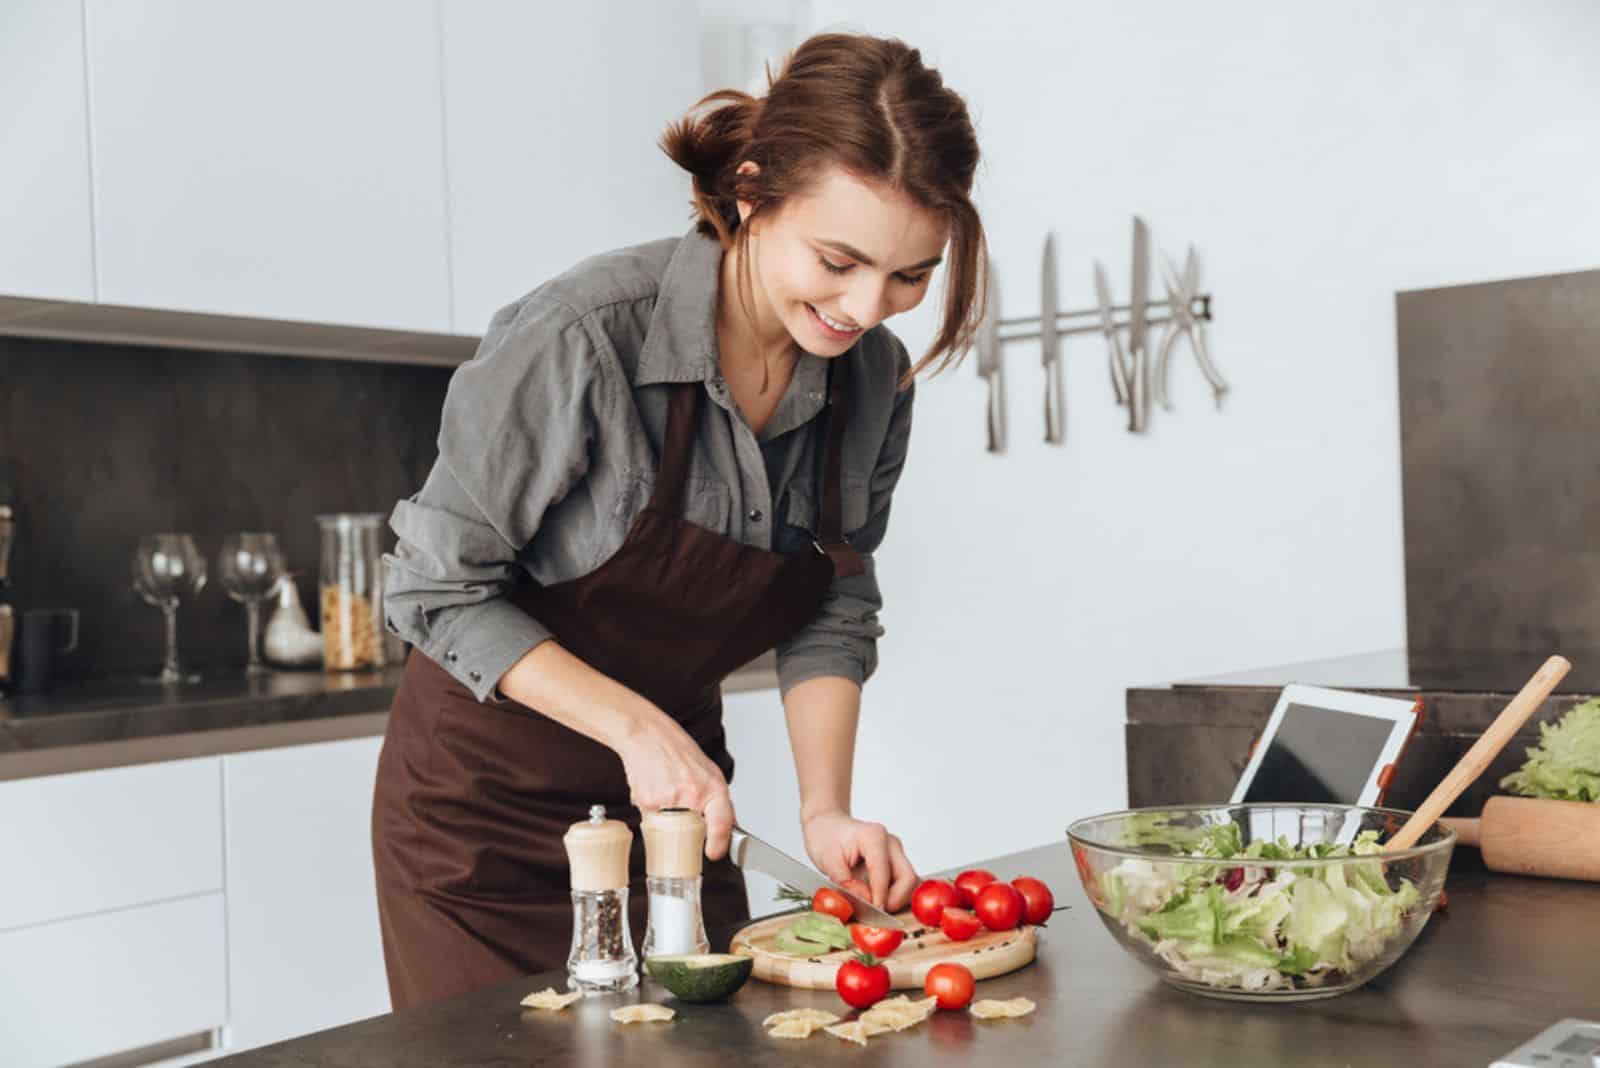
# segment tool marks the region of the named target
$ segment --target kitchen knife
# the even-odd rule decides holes
[[[1126,405],[1128,401],[1128,381],[1127,358],[1122,348],[1120,329],[1115,320],[1109,283],[1103,265],[1096,260],[1094,267],[1094,277],[1102,328],[1107,340],[1110,371],[1115,399],[1119,405]]]
[[[1130,321],[1130,353],[1132,361],[1129,404],[1130,415],[1129,431],[1142,432],[1145,428],[1148,410],[1148,380],[1149,374],[1146,338],[1150,272],[1150,238],[1148,226],[1141,217],[1135,216]]]
[[[1045,374],[1045,396],[1044,401],[1045,439],[1047,443],[1060,444],[1064,438],[1064,390],[1061,362],[1061,343],[1057,323],[1057,285],[1054,236],[1051,232],[1046,239],[1041,270],[1041,294],[1040,333],[1042,362]]]
[[[851,904],[856,919],[871,926],[904,928],[902,921],[860,897],[836,885],[808,866],[790,857],[763,840],[735,825],[731,835],[729,856],[733,863],[743,870],[756,871],[777,879],[784,884],[809,894],[825,887],[834,890]]]
[[[979,377],[985,380],[988,386],[986,420],[988,452],[1003,453],[1005,441],[1004,408],[1004,378],[999,331],[1000,307],[997,274],[991,261],[986,268],[987,282],[985,317],[980,324],[976,339]]]

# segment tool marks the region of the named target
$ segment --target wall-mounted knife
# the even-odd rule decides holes
[[[1005,445],[1004,374],[1002,347],[999,335],[1000,305],[997,273],[991,260],[987,267],[986,311],[977,334],[978,375],[988,384],[986,422],[988,452],[1003,453]]]
[[[1041,293],[1040,334],[1042,361],[1045,377],[1044,413],[1045,429],[1044,441],[1057,445],[1064,440],[1064,387],[1060,335],[1058,331],[1057,278],[1053,233],[1049,233],[1046,238],[1041,269]]]
[[[1129,431],[1144,432],[1147,422],[1149,394],[1149,363],[1146,340],[1150,274],[1150,240],[1149,229],[1142,218],[1134,216],[1133,267],[1130,318],[1130,353],[1132,360],[1132,374],[1129,386]]]
[[[852,905],[855,919],[870,926],[904,928],[905,924],[896,917],[876,907],[869,902],[831,882],[815,870],[782,852],[763,840],[735,825],[731,833],[729,856],[733,863],[743,870],[760,872],[808,895],[826,887],[836,891]]]
[[[1107,340],[1110,373],[1115,399],[1119,405],[1126,405],[1128,401],[1128,377],[1127,358],[1121,342],[1121,332],[1114,315],[1114,304],[1105,270],[1100,261],[1094,263],[1094,278],[1102,330]]]

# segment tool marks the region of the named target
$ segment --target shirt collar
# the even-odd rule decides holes
[[[718,239],[692,228],[675,249],[662,278],[644,343],[640,351],[634,384],[639,385],[669,382],[710,381],[717,373],[716,313],[722,250]]]

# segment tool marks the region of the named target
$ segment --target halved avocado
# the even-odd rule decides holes
[[[713,1002],[727,998],[743,986],[752,973],[754,960],[750,957],[728,954],[695,954],[691,955],[659,956],[646,959],[645,966],[650,975],[681,1000],[693,1003]]]

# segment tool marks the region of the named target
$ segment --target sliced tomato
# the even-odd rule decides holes
[[[968,909],[953,907],[948,907],[943,910],[940,927],[945,936],[953,941],[966,941],[975,935],[982,927],[982,923],[974,912]]]
[[[861,950],[878,958],[889,957],[903,942],[906,933],[903,929],[874,927],[861,924],[852,924],[850,930],[853,941]]]
[[[945,908],[958,906],[960,902],[958,891],[950,882],[937,879],[929,879],[921,883],[912,894],[912,911],[919,922],[927,927],[938,927],[942,919],[942,913]]]
[[[972,999],[975,987],[975,980],[971,971],[962,965],[951,962],[945,962],[933,966],[925,976],[924,995],[937,997],[939,1009],[953,1010],[966,1008]]]
[[[839,892],[826,886],[817,890],[812,899],[811,907],[813,911],[834,916],[842,922],[848,922],[853,914],[853,907]]]
[[[972,908],[978,891],[984,886],[996,881],[996,877],[992,872],[981,869],[962,871],[953,882],[960,896],[961,907]]]

